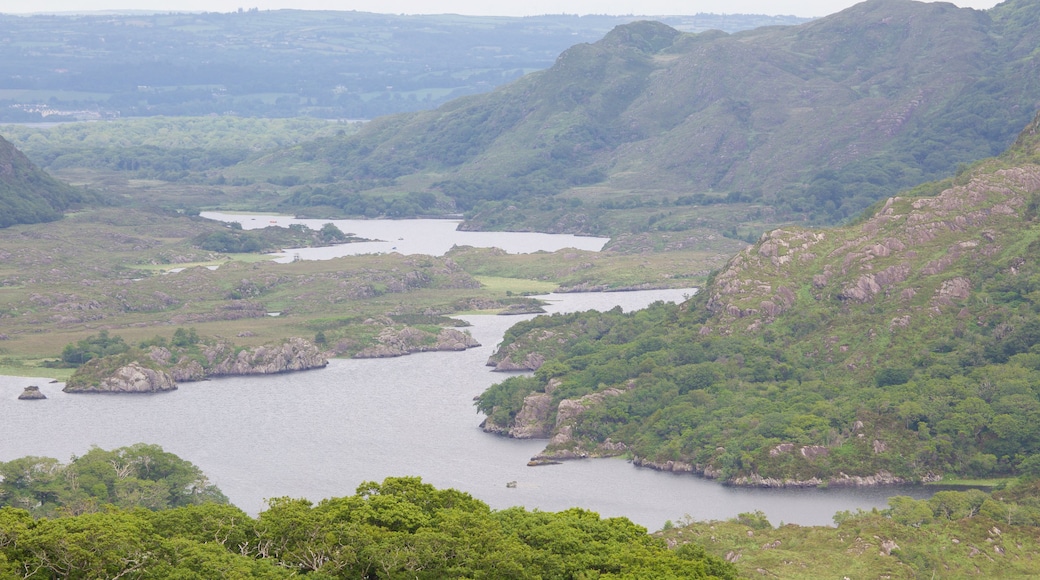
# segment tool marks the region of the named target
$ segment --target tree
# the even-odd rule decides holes
[[[325,223],[319,231],[319,239],[324,243],[333,243],[347,241],[347,236],[334,224],[330,222],[329,223]]]

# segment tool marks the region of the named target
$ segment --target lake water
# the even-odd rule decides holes
[[[302,224],[318,231],[325,223],[333,223],[343,232],[367,239],[378,241],[343,244],[328,247],[292,249],[281,253],[277,261],[288,262],[294,259],[328,259],[350,255],[396,252],[402,254],[423,254],[439,256],[448,252],[453,246],[496,247],[511,253],[529,253],[572,248],[593,251],[601,250],[609,238],[523,232],[480,232],[456,231],[461,220],[435,219],[393,220],[356,220],[298,219],[286,216],[201,212],[202,217],[227,222],[238,222],[246,229],[256,229],[274,225],[285,227],[291,224]]]
[[[483,433],[471,399],[505,375],[491,372],[484,364],[507,328],[525,317],[467,316],[472,333],[484,346],[463,352],[417,354],[396,359],[332,361],[327,369],[265,377],[237,377],[181,385],[177,391],[152,395],[69,395],[42,379],[0,377],[0,461],[31,455],[55,457],[65,461],[95,445],[108,449],[140,442],[154,443],[198,465],[238,506],[253,514],[263,510],[266,498],[281,496],[320,498],[351,495],[360,482],[402,475],[420,475],[427,483],[466,491],[496,508],[520,505],[554,512],[579,505],[607,516],[625,516],[653,530],[688,515],[696,519],[726,519],[744,511],[763,510],[773,523],[830,524],[835,511],[886,506],[887,496],[898,494],[926,497],[931,491],[921,488],[771,490],[732,488],[689,475],[679,475],[638,468],[621,459],[586,460],[531,468],[525,463],[542,449],[544,442],[511,440]],[[612,308],[639,309],[656,300],[680,301],[693,289],[619,293],[549,295],[551,312]],[[29,384],[40,385],[48,400],[19,402],[17,395]]]

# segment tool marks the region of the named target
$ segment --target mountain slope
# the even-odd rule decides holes
[[[1029,119],[1040,97],[1036,58],[1028,49],[1035,38],[1035,1],[1011,0],[990,12],[960,9],[946,3],[870,0],[831,16],[798,26],[770,27],[729,35],[722,33],[682,34],[660,23],[641,22],[619,27],[595,44],[579,44],[561,54],[552,69],[532,74],[490,94],[459,99],[434,111],[377,120],[354,138],[316,142],[294,153],[306,159],[322,159],[344,183],[324,189],[316,202],[303,187],[291,201],[298,205],[329,204],[345,207],[347,198],[360,192],[383,196],[395,191],[422,191],[448,196],[458,209],[469,209],[486,200],[521,200],[567,191],[593,201],[628,196],[657,203],[765,200],[781,209],[820,220],[846,218],[886,194],[951,172],[957,165],[1000,153]]]
[[[21,223],[38,223],[59,219],[64,211],[74,204],[92,199],[91,195],[75,189],[54,179],[34,166],[24,155],[0,136],[0,228]]]
[[[536,351],[546,360],[533,378],[512,378],[482,394],[477,408],[489,415],[486,430],[551,437],[545,459],[630,453],[647,465],[764,485],[891,482],[953,473],[983,475],[1013,473],[1040,456],[1040,150],[1040,119],[1038,115],[1006,154],[981,163],[956,178],[889,199],[853,226],[820,230],[793,228],[773,231],[733,259],[699,295],[681,308],[662,305],[629,316],[617,312],[540,318],[510,330],[500,350],[519,363]]]

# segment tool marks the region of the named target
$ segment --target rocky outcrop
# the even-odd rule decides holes
[[[538,329],[523,335],[517,340],[501,346],[488,359],[487,366],[494,367],[495,371],[536,371],[554,351],[573,337],[573,334],[563,333],[556,329]]]
[[[368,347],[355,354],[353,358],[385,358],[396,357],[419,352],[440,351],[461,351],[481,345],[467,333],[453,328],[442,328],[437,336],[416,328],[406,327],[399,329],[392,327],[387,327],[382,330],[377,338],[379,344]]]
[[[533,393],[525,397],[521,410],[514,419],[514,423],[507,432],[511,438],[522,439],[548,438],[551,433],[553,425],[549,420],[551,408],[551,394],[545,393]]]
[[[209,376],[274,374],[327,367],[328,361],[322,351],[305,339],[294,337],[279,345],[264,345],[237,352],[212,365],[208,370]],[[210,351],[203,350],[208,359],[213,360]]]
[[[136,361],[118,368],[109,376],[103,379],[97,385],[90,385],[66,386],[63,390],[70,393],[150,393],[174,390],[177,388],[173,377],[165,371],[145,367]]]
[[[857,225],[826,231],[813,231],[794,228],[774,230],[763,235],[759,243],[735,255],[714,280],[706,307],[714,317],[700,330],[703,335],[718,334],[723,335],[760,330],[793,309],[809,307],[826,316],[874,304],[890,305],[895,298],[901,301],[885,323],[895,332],[931,319],[927,316],[909,316],[923,310],[919,292],[928,289],[927,312],[930,317],[967,302],[975,290],[969,277],[950,275],[953,270],[970,271],[970,264],[989,261],[1006,247],[1008,235],[1016,231],[1028,193],[1040,189],[1040,167],[1033,165],[979,173],[933,197],[891,197],[877,212]]]
[[[546,312],[542,306],[535,302],[529,303],[521,303],[511,304],[501,311],[500,310],[499,315],[517,315],[538,314],[542,314]]]
[[[479,426],[484,432],[504,436],[509,436],[510,428],[508,425],[500,425],[495,422],[491,416],[485,418],[485,419]]]
[[[24,390],[18,397],[19,400],[41,400],[47,398],[40,390],[38,386],[27,386]]]
[[[757,474],[752,474],[731,479],[728,483],[732,485],[744,487],[779,488],[791,488],[818,487],[822,485],[842,487],[869,487],[906,484],[911,482],[903,478],[894,475],[886,471],[881,471],[876,474],[867,476],[851,476],[841,472],[835,476],[825,479],[815,477],[803,480],[772,478],[767,478]]]
[[[554,423],[552,419],[552,394],[560,384],[560,379],[554,378],[549,380],[543,392],[534,392],[527,395],[524,400],[521,408],[509,425],[498,425],[490,415],[479,426],[486,432],[518,439],[548,439],[552,433]]]
[[[597,446],[591,452],[573,437],[573,429],[579,417],[592,407],[602,404],[605,399],[618,396],[626,391],[621,389],[612,388],[585,395],[577,399],[563,399],[557,407],[556,420],[549,443],[546,450],[532,458],[532,461],[547,460],[566,460],[586,458],[592,456],[602,457],[619,455],[627,448],[623,443],[614,443],[609,440]]]
[[[64,390],[71,393],[102,392],[138,393],[174,390],[177,383],[203,380],[209,377],[284,373],[325,367],[329,363],[323,352],[307,340],[294,337],[278,345],[265,345],[247,349],[239,349],[233,344],[224,340],[211,344],[200,344],[197,349],[152,346],[142,359],[143,363],[136,360],[113,370],[105,370],[107,357],[90,361],[71,377]]]
[[[206,371],[198,361],[189,357],[182,357],[175,363],[173,363],[174,355],[168,348],[156,346],[152,346],[149,350],[148,355],[150,360],[163,366],[173,377],[176,382],[188,382],[197,381],[205,379],[207,375]]]
[[[658,471],[662,471],[678,473],[701,473],[702,470],[698,469],[695,465],[686,462],[670,460],[661,462],[652,461],[644,458],[637,457],[633,459],[633,464],[637,466],[650,468]]]
[[[522,360],[517,362],[509,358],[504,358],[494,363],[494,357],[490,358],[487,366],[494,366],[493,371],[498,372],[525,371],[537,371],[545,361],[545,356],[537,352],[532,352],[526,354]]]

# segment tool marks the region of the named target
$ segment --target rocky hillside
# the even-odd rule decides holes
[[[954,179],[927,185],[884,201],[854,225],[833,229],[790,228],[771,232],[732,260],[701,293],[681,308],[660,305],[628,316],[618,312],[542,318],[509,335],[501,348],[520,364],[536,352],[543,361],[533,378],[513,378],[484,392],[477,406],[489,416],[487,429],[522,436],[549,436],[550,444],[540,460],[629,453],[641,464],[673,471],[691,471],[753,485],[877,484],[936,477],[950,473],[985,475],[1014,473],[1040,457],[1040,191],[1040,116],[1036,117],[1004,156],[977,164]]]
[[[52,221],[60,218],[63,211],[77,204],[97,201],[93,195],[57,181],[36,167],[19,151],[0,136],[0,228],[21,223],[36,223]]]
[[[271,374],[323,368],[329,363],[320,349],[305,339],[293,337],[277,345],[264,345],[248,349],[238,348],[227,340],[212,340],[179,346],[165,345],[153,345],[146,349],[132,349],[123,353],[89,360],[72,375],[63,390],[72,393],[136,393],[176,390],[176,383],[202,380],[210,377]]]
[[[957,166],[1004,151],[1040,102],[1038,63],[1030,48],[1037,46],[1040,10],[1034,1],[1010,0],[987,12],[904,0],[869,0],[836,14],[798,26],[770,27],[729,35],[719,32],[684,34],[657,22],[640,22],[618,27],[597,43],[576,45],[561,54],[552,68],[525,77],[493,93],[453,101],[434,111],[376,119],[357,136],[314,142],[287,154],[304,160],[325,162],[340,184],[298,188],[289,204],[334,206],[349,211],[363,210],[365,196],[389,195],[407,185],[409,200],[426,209],[470,210],[487,201],[507,200],[515,213],[517,203],[569,191],[575,206],[563,206],[560,218],[584,211],[579,205],[686,204],[763,201],[803,217],[829,221],[849,217],[876,200],[910,186],[951,173]]]

